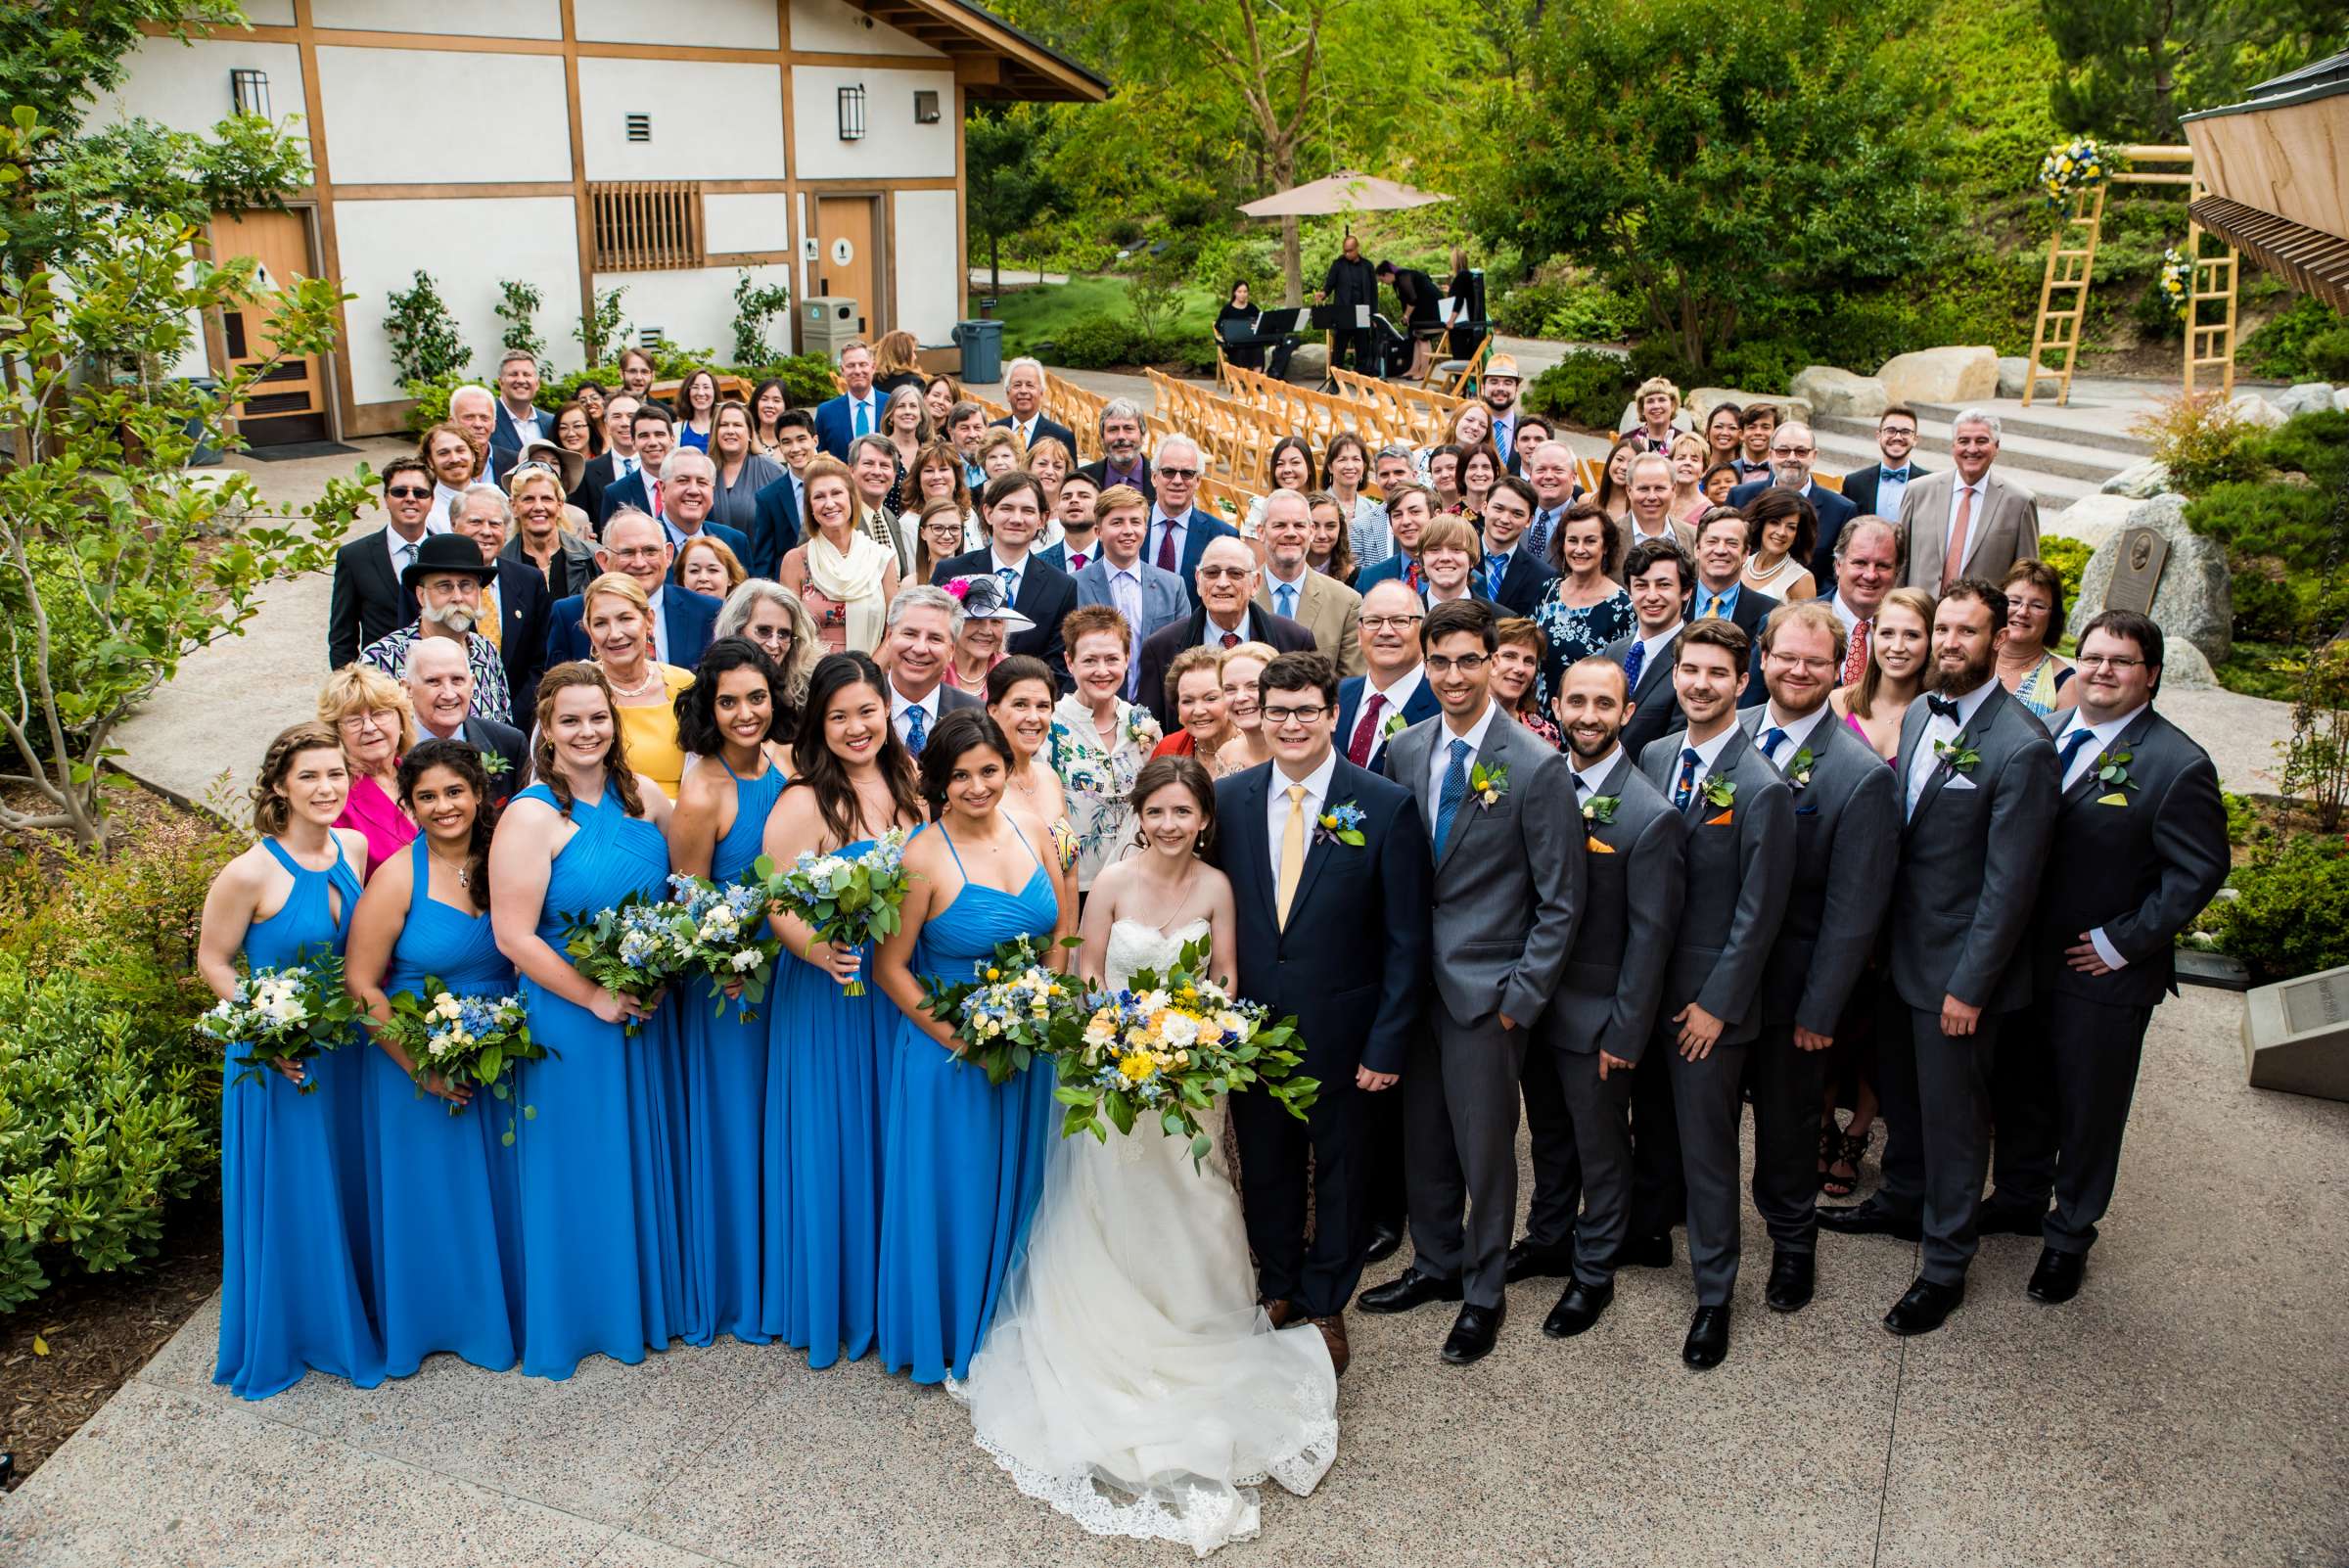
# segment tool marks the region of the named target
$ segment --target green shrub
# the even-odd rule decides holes
[[[405,423],[409,434],[421,437],[426,431],[447,419],[450,398],[456,389],[475,380],[466,370],[449,370],[434,378],[412,378],[402,382],[402,393],[413,401]]]
[[[434,278],[419,268],[409,289],[390,293],[385,300],[391,310],[382,323],[391,343],[393,361],[403,380],[434,380],[453,371],[462,372],[468,367],[472,353],[462,341],[455,318],[438,294]]]
[[[1069,368],[1097,369],[1134,363],[1141,357],[1139,337],[1131,321],[1097,315],[1088,316],[1061,330],[1050,344],[1054,362]]]
[[[2349,381],[2349,322],[2314,296],[2300,296],[2286,308],[2244,338],[2240,350],[2241,362],[2251,373],[2297,382],[2311,380]]]
[[[2281,471],[2305,475],[2321,490],[2333,490],[2349,473],[2349,413],[2335,410],[2301,414],[2257,438],[2253,452],[2260,461]]]
[[[2215,392],[2183,392],[2160,399],[2154,411],[2140,418],[2131,428],[2150,442],[2152,456],[2164,464],[2171,482],[2184,495],[2197,496],[2216,485],[2258,479],[2269,465],[2255,447],[2256,429],[2241,422],[2230,401]]]
[[[608,390],[621,386],[621,373],[616,363],[584,368],[569,375],[543,381],[533,404],[543,411],[551,413],[576,398],[579,389],[591,383]]]
[[[1518,337],[1540,337],[1548,335],[1546,329],[1552,317],[1566,311],[1572,300],[1573,287],[1561,278],[1532,280],[1497,294],[1488,282],[1488,316],[1496,332]]]
[[[167,1204],[194,1192],[217,1158],[216,1141],[177,1071],[161,1071],[143,1056],[132,1012],[98,980],[68,969],[36,977],[14,958],[0,962],[0,1013],[10,1024],[0,1035],[0,1311],[13,1311],[49,1285],[48,1269],[63,1263],[90,1273],[112,1272],[152,1256],[158,1248]]]
[[[2229,877],[2234,897],[2220,896],[2201,916],[2196,927],[2215,938],[2219,948],[2242,960],[2262,983],[2349,964],[2349,848],[2327,836],[2292,835],[2272,849],[2262,849]]]
[[[2093,554],[2093,549],[2083,541],[2071,537],[2051,534],[2041,537],[2037,558],[2057,572],[2062,578],[2064,601],[2067,606],[2076,602],[2085,569]]]
[[[741,376],[755,384],[772,377],[783,381],[790,407],[810,407],[837,394],[838,389],[832,360],[820,353],[806,353],[780,357],[767,362],[720,367],[724,372]]]
[[[1612,432],[1635,384],[1630,367],[1621,356],[1585,350],[1571,353],[1555,365],[1541,373],[1527,390],[1524,402],[1533,411],[1557,417],[1589,430]]]
[[[1819,363],[1802,344],[1775,338],[1742,342],[1715,353],[1706,375],[1710,384],[1731,387],[1750,392],[1776,394],[1786,392],[1794,376],[1809,364]],[[1690,389],[1683,383],[1683,393]]]
[[[2330,538],[2332,498],[2349,467],[2349,414],[2329,411],[2297,416],[2280,428],[2245,438],[2238,454],[2252,477],[2215,484],[2189,502],[2184,517],[2190,528],[2225,544],[2230,555],[2235,634],[2253,642],[2289,644],[2304,641],[2311,629],[2340,619],[2346,585],[2337,585],[2328,603],[2323,584]],[[2282,480],[2268,477],[2271,469],[2294,478]]]

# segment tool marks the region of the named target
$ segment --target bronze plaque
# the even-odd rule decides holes
[[[2116,561],[2103,607],[2150,615],[2169,548],[2165,537],[2150,528],[2139,527],[2125,530],[2118,541]]]

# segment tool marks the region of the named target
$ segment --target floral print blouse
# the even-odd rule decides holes
[[[1090,711],[1078,693],[1069,693],[1056,706],[1048,744],[1051,764],[1063,787],[1067,816],[1076,833],[1078,845],[1078,887],[1087,891],[1098,871],[1130,852],[1134,815],[1128,801],[1137,773],[1164,737],[1158,722],[1145,709],[1120,700],[1117,706],[1117,744],[1114,751],[1104,755]]]

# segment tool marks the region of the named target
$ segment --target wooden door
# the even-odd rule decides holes
[[[868,339],[880,336],[886,311],[876,291],[880,277],[877,250],[876,199],[868,196],[845,197],[824,196],[817,199],[816,229],[819,242],[817,292],[855,300],[863,319],[862,332]]]
[[[229,367],[240,367],[269,357],[267,327],[271,296],[297,276],[317,276],[305,217],[301,212],[253,210],[235,214],[215,213],[211,227],[213,248],[218,260],[250,255],[259,264],[255,282],[261,296],[243,311],[223,311],[220,325],[222,352]],[[318,355],[301,355],[281,360],[237,413],[237,428],[250,443],[261,445],[330,439],[324,368]]]

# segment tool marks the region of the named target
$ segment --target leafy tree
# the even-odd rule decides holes
[[[544,371],[545,340],[536,328],[535,316],[543,301],[543,296],[535,286],[521,280],[502,280],[499,285],[500,299],[494,309],[502,323],[501,346],[502,349],[527,351],[540,360]]]
[[[773,353],[765,336],[767,324],[774,316],[787,312],[790,306],[790,291],[784,284],[758,285],[749,270],[742,270],[732,293],[738,311],[733,326],[734,362],[743,365],[764,364]]]
[[[594,316],[582,315],[573,334],[582,346],[586,364],[591,367],[600,365],[618,353],[623,346],[627,335],[622,301],[626,290],[621,286],[594,296]]]
[[[1945,200],[1937,195],[1927,85],[1906,58],[1900,31],[1915,14],[1911,0],[1865,10],[1844,0],[1797,0],[1770,9],[1723,7],[1710,0],[1552,0],[1525,51],[1531,77],[1494,102],[1485,130],[1493,152],[1470,213],[1490,243],[1512,243],[1527,256],[1567,253],[1643,305],[1648,325],[1694,367],[1735,341],[1741,324],[1777,298],[1919,273],[1945,250],[1955,225]]]
[[[411,288],[387,295],[388,311],[383,324],[390,341],[392,358],[403,382],[412,380],[431,381],[468,368],[472,352],[463,343],[456,320],[440,297],[434,279],[422,269],[416,270]]]
[[[2237,100],[2260,79],[2298,68],[2339,43],[2343,32],[2336,0],[2041,0],[2042,14],[2061,63],[2050,86],[2050,107],[2065,130],[2096,132],[2138,142],[2173,144],[2183,141],[2181,115]]]
[[[1053,186],[1041,169],[1038,151],[1043,119],[1033,105],[974,107],[964,122],[967,218],[972,235],[985,241],[989,257],[991,294],[1000,294],[1000,242],[1038,223],[1052,208]]]

